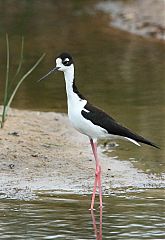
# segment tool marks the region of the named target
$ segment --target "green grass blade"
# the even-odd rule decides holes
[[[12,101],[18,89],[22,83],[32,72],[39,64],[43,59],[44,58],[46,54],[45,53],[43,54],[42,55],[33,66],[25,75],[24,73],[24,76],[20,79],[12,93],[7,103],[7,108],[9,108]]]
[[[6,45],[7,53],[6,68],[6,72],[5,87],[5,91],[4,96],[3,107],[2,118],[1,123],[1,127],[2,129],[5,121],[7,111],[6,110],[8,97],[8,93],[9,77],[9,69],[10,59],[10,55],[9,40],[7,32],[6,35]]]
[[[19,64],[15,75],[14,78],[15,80],[15,78],[19,73],[21,69],[23,61],[23,57],[24,43],[24,38],[22,35],[21,47],[21,51]]]

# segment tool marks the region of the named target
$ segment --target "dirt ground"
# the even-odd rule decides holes
[[[72,128],[66,115],[57,113],[47,112],[38,112],[10,109],[9,115],[5,125],[4,129],[0,129],[0,192],[1,196],[6,197],[20,199],[28,199],[35,196],[35,190],[56,190],[61,192],[84,193],[90,193],[93,187],[95,164],[90,147],[88,138],[80,134]],[[128,191],[134,188],[160,187],[164,181],[160,179],[137,170],[129,161],[121,161],[114,158],[110,158],[103,154],[99,147],[99,153],[101,160],[103,179],[103,192],[109,194],[119,191]]]

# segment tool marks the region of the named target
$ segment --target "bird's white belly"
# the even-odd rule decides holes
[[[76,109],[71,109],[73,110],[68,111],[68,115],[71,123],[75,129],[79,131],[81,133],[86,135],[91,138],[102,138],[107,137],[108,134],[106,130],[98,126],[93,124],[90,120],[85,119],[81,114],[81,111],[76,111]]]

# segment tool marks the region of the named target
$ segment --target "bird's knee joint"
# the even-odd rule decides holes
[[[96,167],[96,170],[95,175],[97,176],[101,174],[101,166],[97,166],[99,167]]]

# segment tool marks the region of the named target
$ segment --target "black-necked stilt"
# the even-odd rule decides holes
[[[90,210],[94,208],[94,204],[96,189],[98,186],[99,191],[100,207],[102,207],[102,201],[101,178],[101,168],[100,163],[97,152],[97,140],[101,138],[113,138],[121,137],[130,141],[139,146],[139,143],[143,143],[158,148],[155,144],[146,139],[141,136],[134,133],[127,128],[123,127],[118,123],[111,117],[103,111],[91,105],[86,99],[78,90],[75,83],[74,72],[74,65],[72,57],[67,53],[63,53],[56,58],[56,67],[54,68],[47,74],[38,81],[43,79],[53,72],[58,71],[63,71],[65,79],[66,87],[67,98],[68,108],[68,115],[71,122],[74,128],[78,130],[79,132],[88,136],[90,140],[90,142],[96,163],[95,179],[94,184],[93,192],[92,197],[91,206]]]

